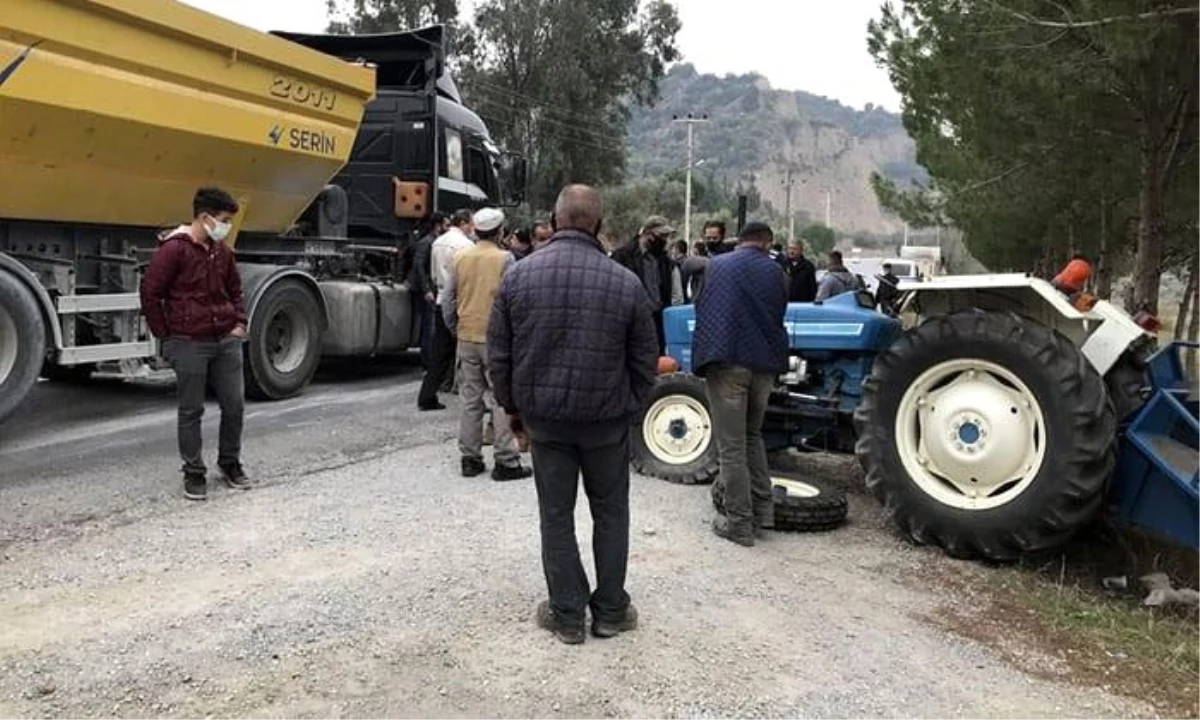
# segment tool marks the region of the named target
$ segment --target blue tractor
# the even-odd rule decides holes
[[[875,310],[870,294],[850,292],[822,302],[789,304],[786,321],[792,351],[788,372],[779,378],[762,431],[769,451],[790,449],[855,454],[865,471],[866,485],[908,536],[920,543],[937,545],[955,557],[1008,561],[1058,547],[1108,506],[1116,516],[1191,547],[1197,548],[1197,405],[1176,345],[1156,352],[1153,335],[1121,310],[1102,300],[1078,307],[1043,280],[1017,274],[947,277],[902,285],[904,315],[915,320],[911,327]],[[680,371],[661,376],[634,433],[634,467],[644,474],[686,484],[709,483],[717,477],[718,463],[703,380],[690,374],[693,306],[668,308],[664,321],[667,349]],[[778,481],[777,502],[794,529],[818,529],[836,524],[837,491],[817,477]],[[722,487],[713,486],[714,504],[722,506]]]

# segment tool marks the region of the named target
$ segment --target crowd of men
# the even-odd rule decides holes
[[[425,371],[417,401],[419,411],[445,410],[438,394],[456,389],[460,399],[459,444],[462,476],[475,477],[487,471],[482,447],[492,444],[494,481],[533,479],[539,501],[542,560],[549,598],[536,607],[536,622],[566,644],[583,642],[589,609],[592,635],[603,639],[637,628],[638,615],[625,588],[629,539],[629,461],[631,428],[656,380],[659,359],[665,352],[663,310],[688,302],[696,304],[692,370],[705,378],[726,497],[726,516],[713,522],[714,534],[746,547],[773,525],[773,507],[761,427],[773,379],[787,368],[788,344],[783,322],[788,302],[819,300],[858,286],[834,251],[821,281],[798,240],[779,253],[770,226],[752,221],[729,239],[722,221],[708,221],[696,246],[671,242],[676,230],[663,216],[649,216],[629,243],[609,253],[600,240],[604,214],[599,192],[586,185],[564,187],[550,219],[511,233],[503,211],[493,208],[434,215],[408,257],[407,276],[421,330],[421,356]],[[205,388],[211,383],[222,407],[218,467],[231,487],[251,486],[240,459],[243,410],[242,347],[247,331],[246,308],[232,251],[222,242],[239,207],[226,191],[205,187],[194,196],[192,222],[166,235],[142,282],[142,303],[149,325],[178,375],[179,439],[186,498],[204,499],[208,488],[200,434]],[[580,475],[594,522],[595,591],[590,591],[575,536],[574,515]],[[532,451],[532,469],[521,464],[525,447]]]

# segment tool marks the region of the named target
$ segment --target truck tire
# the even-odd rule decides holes
[[[711,482],[718,470],[717,450],[703,379],[683,373],[676,373],[659,377],[647,400],[647,408],[635,424],[632,435],[632,465],[639,473],[675,483],[693,485]]]
[[[46,342],[46,330],[36,300],[23,284],[9,273],[0,271],[0,422],[13,413],[37,381],[45,358]]]
[[[310,290],[298,281],[285,279],[268,287],[259,300],[248,330],[245,370],[247,396],[259,400],[278,400],[296,395],[310,382],[318,366],[322,349],[319,315],[321,311],[319,303]]]
[[[772,480],[774,501],[775,529],[780,531],[797,532],[821,532],[838,528],[845,522],[848,514],[848,501],[844,491],[823,480],[812,478],[801,478],[772,472]],[[714,507],[719,514],[725,515],[725,488],[721,480],[713,482],[711,494]]]
[[[908,331],[876,359],[854,417],[857,435],[856,454],[866,473],[866,485],[905,533],[918,543],[939,545],[952,557],[1008,561],[1058,547],[1094,518],[1100,508],[1115,459],[1117,421],[1104,381],[1069,340],[1045,326],[1015,314],[972,310],[932,318]]]

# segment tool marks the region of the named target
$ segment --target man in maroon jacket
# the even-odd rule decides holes
[[[207,384],[211,381],[221,409],[218,463],[223,480],[232,488],[246,489],[251,485],[239,462],[244,409],[242,344],[246,338],[247,320],[240,279],[232,250],[223,242],[229,233],[233,216],[240,210],[237,202],[226,192],[217,188],[200,188],[193,198],[193,221],[166,234],[147,269],[140,288],[142,310],[153,335],[163,340],[163,356],[171,362],[176,374],[179,403],[178,420],[178,442],[183,465],[185,498],[204,501],[207,494],[207,470],[203,460],[201,425]]]

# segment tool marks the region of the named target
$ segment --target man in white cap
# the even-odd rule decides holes
[[[445,324],[457,338],[459,396],[462,402],[459,441],[463,477],[476,477],[486,470],[482,453],[485,395],[492,387],[487,359],[486,341],[495,293],[506,271],[515,261],[514,256],[500,246],[499,241],[505,217],[501,210],[485,207],[475,214],[473,220],[477,243],[456,256],[449,274],[442,307]],[[521,465],[519,447],[503,408],[496,404],[494,411],[493,467],[492,478],[497,481],[516,480],[531,477],[532,470]]]
[[[445,406],[439,401],[437,392],[449,375],[454,365],[454,339],[443,320],[443,307],[446,284],[456,255],[474,245],[471,239],[473,216],[470,210],[460,209],[452,215],[449,229],[434,241],[431,250],[431,277],[436,293],[434,319],[434,333],[429,364],[418,395],[418,406],[421,411],[444,410]]]

